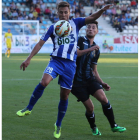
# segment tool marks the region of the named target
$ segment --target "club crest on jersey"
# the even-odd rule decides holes
[[[95,51],[96,50],[92,51],[92,54],[95,58],[96,53],[95,55]]]

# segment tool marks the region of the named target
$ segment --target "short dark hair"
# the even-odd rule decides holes
[[[96,21],[94,21],[90,23],[89,24],[96,24],[98,30],[98,22]],[[87,24],[87,25],[88,25],[88,24]]]
[[[68,7],[70,11],[70,4],[69,3],[64,1],[65,2],[61,2],[57,5],[57,9],[58,11],[60,7]]]

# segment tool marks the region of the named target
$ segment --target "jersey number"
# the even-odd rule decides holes
[[[52,73],[53,69],[52,67],[49,67],[46,69],[46,73]]]

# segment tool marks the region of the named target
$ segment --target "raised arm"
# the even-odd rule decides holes
[[[113,4],[110,4],[106,5],[98,11],[95,13],[85,18],[85,24],[87,24],[91,23],[97,19],[101,16],[103,12],[110,8],[112,5]]]
[[[20,69],[24,68],[23,69],[24,72],[25,69],[30,63],[31,58],[38,53],[38,52],[41,48],[45,42],[46,41],[44,41],[40,39],[40,40],[35,46],[30,54],[25,61],[21,64]]]

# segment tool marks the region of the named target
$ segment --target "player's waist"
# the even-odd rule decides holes
[[[67,60],[76,62],[77,54],[72,55],[67,53],[67,54],[64,55],[60,54],[53,53],[51,54],[50,55],[50,56],[59,58],[63,60],[66,60],[67,62]]]

